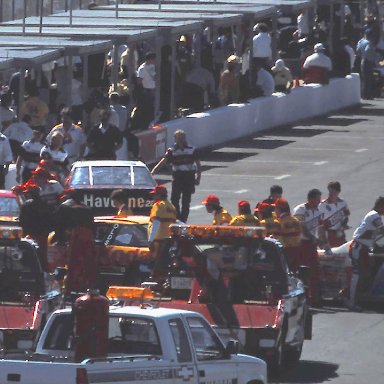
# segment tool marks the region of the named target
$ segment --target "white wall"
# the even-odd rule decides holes
[[[360,104],[360,79],[358,74],[352,74],[344,78],[331,79],[330,84],[323,86],[316,84],[305,85],[294,89],[287,95],[277,93],[269,97],[253,99],[248,104],[233,104],[201,113],[197,113],[186,117],[170,121],[163,124],[167,129],[167,146],[171,146],[173,142],[173,133],[178,129],[183,129],[186,133],[189,142],[198,148],[208,147],[222,144],[231,140],[242,137],[270,128],[298,121],[306,118],[323,115],[344,108]]]

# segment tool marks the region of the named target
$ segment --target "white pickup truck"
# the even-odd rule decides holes
[[[22,359],[4,355],[0,360],[0,383],[46,384],[79,384],[98,383],[109,384],[140,383],[173,384],[267,384],[266,365],[264,361],[254,357],[238,354],[230,342],[226,348],[211,327],[201,315],[195,312],[162,308],[125,306],[127,307],[109,307],[108,352],[106,357],[98,358],[88,358],[78,363],[74,362],[73,338],[74,318],[71,309],[65,309],[54,312],[48,321],[41,335],[34,354]]]

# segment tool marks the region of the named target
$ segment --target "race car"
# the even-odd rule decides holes
[[[105,215],[116,215],[116,209],[110,197],[112,191],[116,189],[122,189],[126,191],[127,199],[127,206],[137,215],[149,214],[152,204],[150,192],[156,184],[154,179],[145,164],[139,161],[120,161],[99,160],[97,161],[82,161],[74,163],[67,180],[66,186],[80,191],[84,203],[93,209],[94,214],[98,216]]]
[[[147,232],[147,228],[149,220],[149,216],[130,216],[128,217],[99,217],[95,218],[95,225],[96,229],[95,234],[95,259],[98,263],[99,279],[98,286],[102,292],[105,292],[109,285],[117,284],[126,285],[134,285],[139,284],[148,277],[152,270],[153,258],[148,247]],[[57,244],[54,233],[49,235],[48,256],[48,260],[49,270],[53,272],[57,267],[63,267],[68,264],[69,254],[69,249],[68,245],[61,245]]]
[[[17,218],[19,214],[19,206],[16,195],[12,191],[8,190],[0,190],[0,224],[5,225],[16,225],[17,221]]]
[[[350,241],[338,247],[332,249],[332,254],[328,255],[322,250],[318,250],[319,269],[320,273],[320,292],[323,299],[339,300],[344,301],[348,298],[350,281],[352,274],[352,263],[349,254],[349,247],[352,241]],[[384,237],[379,237],[376,241],[374,246],[369,254],[370,256],[370,267],[371,272],[368,287],[364,295],[361,299],[362,303],[367,303],[384,302]]]
[[[1,226],[0,231],[0,349],[12,349],[32,347],[33,342],[41,331],[51,313],[60,307],[60,300],[61,296],[60,287],[52,275],[44,273],[40,263],[38,246],[33,241],[21,238],[22,232],[20,227]]]
[[[170,265],[164,286],[165,290],[160,305],[171,308],[192,310],[199,312],[208,319],[223,339],[235,339],[239,341],[242,352],[262,358],[266,360],[272,373],[278,373],[286,363],[294,363],[299,360],[305,338],[310,340],[312,323],[308,305],[305,286],[299,278],[290,272],[280,243],[273,239],[263,237],[262,228],[254,227],[179,225],[171,225],[172,241],[169,250],[170,259],[163,263]]]

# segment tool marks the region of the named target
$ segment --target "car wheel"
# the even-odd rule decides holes
[[[280,335],[275,348],[273,356],[271,357],[267,363],[270,376],[273,377],[277,377],[282,371],[282,369],[284,364],[284,360],[283,339],[282,335]]]
[[[284,352],[284,363],[288,366],[292,366],[296,365],[299,361],[302,353],[303,343],[302,343],[297,346],[293,347],[286,347],[286,348]]]

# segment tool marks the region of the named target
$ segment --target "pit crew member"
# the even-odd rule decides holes
[[[318,207],[321,201],[321,191],[317,189],[311,189],[307,195],[307,202],[300,204],[294,208],[293,215],[297,217],[302,224],[301,253],[300,264],[311,268],[311,274],[309,284],[309,296],[311,304],[315,305],[318,304],[319,296],[318,288],[319,282],[319,268],[317,258],[317,246],[325,244],[323,232],[322,213]],[[325,250],[328,251],[329,247]]]
[[[376,200],[373,208],[363,219],[360,225],[355,231],[353,235],[353,240],[350,246],[349,252],[352,262],[352,276],[350,286],[350,297],[348,305],[351,309],[361,309],[356,304],[359,300],[367,287],[369,283],[370,268],[369,251],[373,246],[378,235],[384,234],[384,224],[381,216],[384,215],[384,197],[380,196]]]
[[[220,204],[220,202],[219,198],[215,195],[208,195],[206,199],[202,201],[202,204],[204,204],[208,213],[212,213],[213,214],[213,218],[212,225],[229,225],[232,219],[232,217],[227,210],[223,208]]]
[[[126,217],[134,214],[133,213],[132,210],[128,207],[126,201],[127,201],[127,197],[125,193],[122,189],[116,189],[118,190],[114,190],[111,194],[111,198],[113,202],[115,207],[118,209],[117,216],[120,217]]]
[[[267,236],[278,238],[280,231],[280,226],[278,221],[274,215],[275,205],[266,202],[258,203],[254,211],[256,216],[259,218],[261,224],[265,229]]]
[[[291,213],[289,204],[287,200],[279,197],[275,202],[275,210],[278,221],[280,225],[280,231],[278,237],[283,246],[285,255],[286,255],[291,271],[297,272],[300,265],[301,239],[301,224],[298,218],[292,215]]]
[[[251,213],[250,203],[247,201],[243,200],[238,202],[238,215],[232,218],[232,219],[229,224],[229,225],[238,226],[259,226],[260,224],[259,220]]]
[[[167,188],[163,185],[158,185],[150,192],[153,196],[154,202],[150,212],[150,219],[148,227],[148,238],[149,246],[156,258],[156,262],[153,273],[154,277],[162,276],[166,274],[168,264],[166,255],[164,254],[169,241],[170,234],[169,225],[176,222],[177,215],[176,208],[167,200]]]
[[[328,243],[330,247],[338,247],[346,242],[345,231],[348,228],[347,225],[350,213],[347,203],[343,199],[339,198],[341,187],[340,183],[336,181],[329,182],[327,187],[329,192],[328,197],[319,204],[319,209],[323,215],[323,220],[325,235]]]

